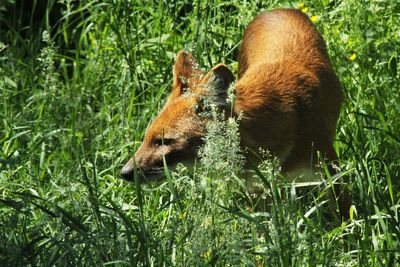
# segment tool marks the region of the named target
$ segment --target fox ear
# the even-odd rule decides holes
[[[228,89],[234,80],[234,76],[230,70],[227,66],[222,64],[218,64],[212,68],[210,72],[205,76],[207,89],[208,88],[212,96],[212,99],[217,106],[223,106],[227,105],[226,100],[228,96]]]
[[[183,93],[183,89],[189,87],[189,81],[197,70],[195,70],[195,61],[192,55],[188,52],[183,50],[178,53],[176,57],[176,61],[173,68],[173,85],[172,94],[177,97]]]

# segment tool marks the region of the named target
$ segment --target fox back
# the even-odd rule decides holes
[[[245,31],[238,58],[238,79],[234,86],[236,97],[233,109],[234,116],[241,115],[240,126],[241,144],[246,152],[247,161],[256,164],[259,159],[257,153],[260,148],[267,150],[279,158],[283,173],[292,174],[314,169],[317,163],[317,153],[330,160],[336,160],[336,155],[332,143],[342,99],[340,83],[329,62],[325,43],[307,16],[296,10],[288,9],[280,9],[263,13],[254,19]],[[219,64],[206,73],[197,69],[195,61],[190,53],[181,50],[177,56],[173,71],[174,78],[171,93],[163,109],[146,131],[143,143],[122,170],[123,177],[130,180],[136,167],[141,180],[154,180],[163,174],[163,157],[171,167],[179,162],[191,162],[195,160],[205,132],[206,119],[199,115],[202,105],[208,104],[202,99],[207,98],[219,107],[228,109],[226,99],[228,89],[234,80],[234,76],[227,66]]]

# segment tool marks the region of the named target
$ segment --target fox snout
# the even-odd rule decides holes
[[[146,182],[156,180],[161,176],[162,176],[164,170],[163,166],[163,162],[161,161],[158,162],[149,168],[148,168],[144,165],[139,163],[137,159],[134,157],[127,162],[121,170],[121,175],[123,179],[129,181],[133,181],[136,174],[140,182]]]
[[[166,144],[157,145],[145,143],[137,150],[135,154],[124,166],[121,170],[121,176],[128,181],[133,181],[136,174],[141,182],[155,181],[163,177],[165,170],[164,161],[170,169],[174,170],[178,163],[183,163],[190,164],[194,162],[197,154],[198,149],[202,144],[202,140],[200,136],[188,138],[181,140],[168,141],[168,139],[165,140]]]
[[[124,179],[129,181],[133,180],[135,168],[136,168],[135,162],[134,158],[131,158],[124,166],[121,170],[121,175]]]
[[[121,170],[121,175],[125,180],[129,181],[133,181],[136,174],[140,182],[146,182],[156,180],[162,175],[164,171],[163,162],[163,157],[154,155],[158,153],[150,154],[151,157],[146,157],[146,155],[143,156],[141,152],[143,150],[139,149],[133,157],[125,164]]]

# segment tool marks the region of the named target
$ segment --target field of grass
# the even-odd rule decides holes
[[[0,266],[318,266],[400,266],[400,1],[381,1],[325,0],[300,2],[282,1],[229,1],[221,0],[199,1],[125,1],[121,0],[91,1],[19,1],[9,0],[0,2]],[[175,173],[166,172],[166,179],[156,184],[144,185],[122,181],[118,172],[139,146],[147,125],[163,105],[171,85],[174,57],[180,49],[190,50],[202,68],[208,69],[217,63],[224,63],[237,70],[236,59],[243,31],[248,23],[259,13],[278,7],[300,8],[311,17],[326,41],[332,63],[343,85],[345,98],[339,122],[334,146],[340,158],[341,174],[352,192],[354,205],[351,219],[341,224],[333,223],[327,214],[323,187],[303,189],[275,180],[275,163],[267,161],[260,166],[260,174],[272,200],[271,212],[256,212],[252,210],[250,194],[238,177],[242,162],[238,146],[237,124],[217,121],[207,137],[199,166],[194,172],[181,165]]]

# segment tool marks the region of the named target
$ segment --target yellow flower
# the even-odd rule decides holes
[[[307,13],[309,9],[307,8],[309,7],[305,7],[300,10],[302,11],[300,12]]]
[[[319,20],[319,16],[315,15],[314,16],[310,16],[312,17],[310,18],[313,23],[315,23]]]
[[[208,250],[202,253],[201,256],[204,258],[209,259],[211,255],[211,251],[209,248]]]
[[[305,7],[305,4],[303,3],[299,3],[298,2],[297,7],[301,9]]]
[[[181,212],[179,218],[182,220],[186,219],[186,211],[182,213]]]
[[[357,59],[357,55],[358,54],[354,53],[347,58],[351,61],[353,61]]]

